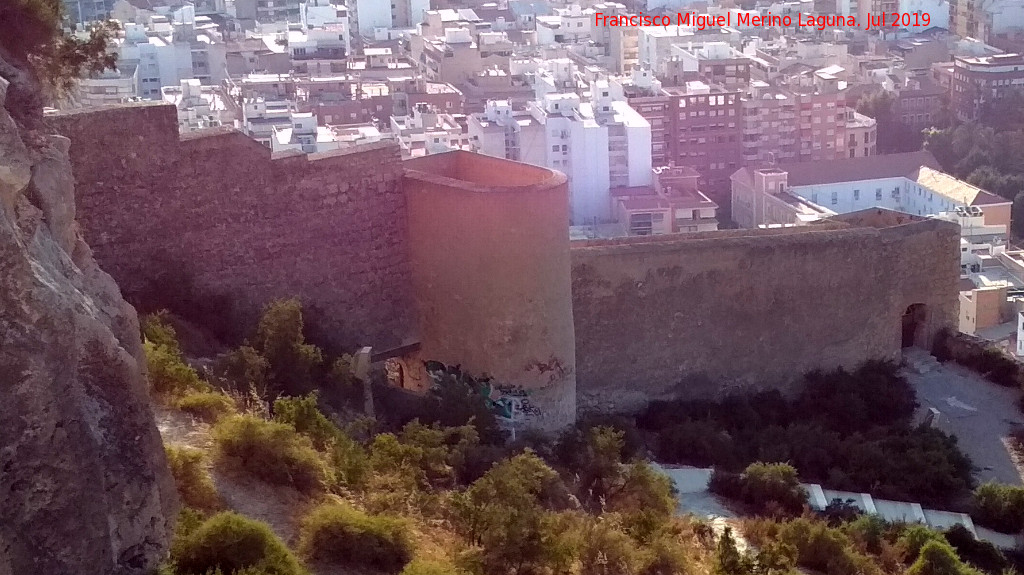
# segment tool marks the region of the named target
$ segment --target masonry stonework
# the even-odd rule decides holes
[[[791,390],[808,370],[855,366],[872,358],[898,358],[909,318],[915,345],[927,346],[940,328],[955,328],[958,319],[959,229],[952,223],[869,209],[808,227],[716,232],[569,243],[565,176],[547,169],[461,152],[402,162],[396,145],[381,143],[318,155],[276,155],[232,129],[212,129],[179,137],[174,106],[141,104],[51,116],[51,127],[72,139],[70,154],[77,186],[78,218],[98,260],[128,295],[144,293],[154,285],[173,291],[178,281],[256,308],[270,299],[299,296],[336,345],[385,347],[419,341],[419,355],[403,358],[408,365],[433,359],[491,376],[506,389],[493,389],[502,406],[517,405],[541,427],[551,429],[572,422],[577,411],[634,411],[655,399],[715,397],[732,391]]]
[[[199,292],[221,295],[254,309],[275,298],[300,297],[315,321],[341,346],[375,345],[381,348],[400,344],[414,336],[401,161],[397,145],[381,144],[308,156],[298,153],[271,156],[270,150],[231,128],[207,130],[179,137],[174,106],[141,104],[51,116],[51,126],[73,140],[70,152],[77,187],[79,219],[99,261],[129,296],[141,294],[154,285],[173,290],[177,282],[189,281]]]
[[[510,426],[555,430],[574,423],[576,416],[575,344],[573,331],[568,225],[568,189],[565,175],[547,169],[466,152],[452,152],[405,161],[411,259],[424,359],[460,365],[471,374],[492,376],[495,386],[488,398],[501,407],[501,420]]]
[[[815,369],[852,368],[868,359],[899,359],[902,341],[901,318],[911,304],[924,304],[927,315],[918,343],[925,346],[939,329],[956,325],[959,229],[946,221],[927,220],[886,227],[840,227],[841,221],[822,228],[793,228],[777,230],[740,230],[628,241],[589,241],[572,248],[573,310],[575,325],[579,411],[635,411],[651,400],[674,398],[713,398],[728,393],[778,388],[792,392],[804,373]],[[888,226],[884,218],[862,218],[857,224]]]

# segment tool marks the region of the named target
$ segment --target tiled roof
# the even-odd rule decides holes
[[[989,205],[1010,202],[1010,200],[976,187],[943,172],[922,166],[916,179],[918,184],[958,203],[973,206]]]
[[[916,180],[918,171],[922,166],[939,170],[940,166],[932,154],[927,151],[881,155],[826,161],[793,163],[777,166],[777,168],[788,172],[788,186],[816,185],[894,177],[905,177]]]

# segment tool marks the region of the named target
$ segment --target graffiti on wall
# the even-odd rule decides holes
[[[435,390],[442,386],[456,385],[465,387],[468,393],[478,394],[503,427],[520,427],[526,420],[541,416],[541,411],[530,400],[529,391],[520,386],[495,383],[490,377],[485,375],[475,378],[462,371],[459,365],[450,366],[436,361],[425,361],[424,366],[432,381],[432,386]]]

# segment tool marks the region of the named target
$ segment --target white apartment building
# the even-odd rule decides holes
[[[124,24],[124,36],[119,45],[118,68],[136,66],[138,78],[138,96],[144,99],[157,100],[162,98],[161,88],[168,86],[178,86],[182,79],[198,79],[204,85],[219,85],[227,76],[226,46],[214,29],[207,27],[197,28],[194,13],[185,10],[182,23],[173,23],[165,16],[153,15],[145,25],[129,23]]]
[[[232,118],[220,86],[202,86],[198,79],[181,80],[180,86],[174,87],[163,87],[162,92],[164,101],[176,105],[179,127],[179,132],[184,133],[205,128],[231,124]]]
[[[541,98],[530,103],[528,109],[543,130],[544,138],[532,144],[543,142],[544,166],[561,171],[568,176],[571,219],[574,225],[609,222],[613,219],[610,191],[612,187],[646,186],[651,184],[651,126],[645,119],[625,102],[612,101],[607,85],[599,86],[595,83],[596,90],[591,101],[584,102],[576,93],[544,94]],[[532,151],[523,155],[536,158],[536,152]]]
[[[376,29],[407,28],[414,27],[425,20],[425,14],[430,8],[429,0],[354,0],[350,5],[354,10],[354,17],[359,35],[370,38],[374,37]]]
[[[286,127],[274,127],[271,142],[271,151],[276,152],[294,150],[309,154],[318,153],[341,148],[341,145],[330,128],[318,125],[316,117],[311,113],[291,113],[290,118],[290,124]]]
[[[437,108],[426,103],[418,103],[413,107],[411,116],[391,116],[391,131],[399,141],[403,157],[408,158],[416,157],[453,150],[471,150],[470,137],[453,115],[440,112]]]

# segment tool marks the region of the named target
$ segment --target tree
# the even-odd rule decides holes
[[[63,0],[6,0],[0,3],[0,55],[0,76],[10,82],[6,107],[20,124],[34,128],[41,119],[44,102],[58,99],[71,90],[79,78],[116,67],[116,55],[108,49],[118,29],[116,23],[106,22],[93,25],[82,38],[63,29],[65,18]]]
[[[293,299],[273,301],[266,307],[260,320],[253,347],[269,362],[268,380],[276,393],[302,394],[312,390],[323,361],[322,353],[316,346],[305,343],[303,328],[302,306],[298,299]]]
[[[732,535],[732,529],[726,526],[719,540],[717,547],[712,570],[712,575],[752,575],[754,569],[751,561],[739,551]]]
[[[894,112],[895,98],[891,93],[881,91],[876,93],[865,95],[857,104],[856,108],[858,112],[876,120],[877,148],[878,153],[893,153],[915,151],[920,149],[923,141],[923,136],[908,125],[900,121]]]
[[[1020,191],[1014,198],[1012,206],[1011,222],[1012,232],[1015,237],[1019,238],[1024,237],[1024,191]]]
[[[540,573],[558,552],[559,531],[546,507],[551,507],[561,490],[558,474],[533,453],[528,451],[498,464],[466,490],[454,496],[453,509],[456,528],[473,543],[482,548],[481,564],[485,573],[507,572],[513,567],[516,574]]]

